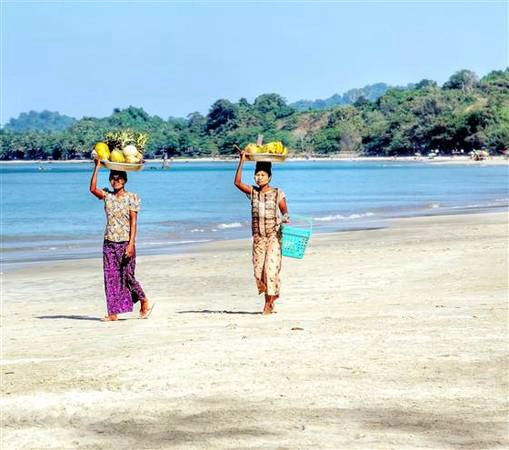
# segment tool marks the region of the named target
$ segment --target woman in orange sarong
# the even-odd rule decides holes
[[[281,222],[288,222],[288,210],[284,192],[279,189],[268,186],[272,176],[270,162],[257,162],[255,170],[255,178],[256,186],[252,186],[242,183],[242,170],[246,152],[242,151],[234,182],[235,186],[247,195],[251,202],[253,247],[252,255],[255,278],[259,294],[265,293],[265,299],[264,314],[269,314],[273,312],[275,300],[279,298],[280,288],[280,274],[282,257],[281,252]]]

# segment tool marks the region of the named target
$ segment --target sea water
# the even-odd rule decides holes
[[[283,190],[286,194],[290,214],[312,217],[314,232],[384,227],[390,218],[435,214],[485,211],[491,209],[508,209],[508,167],[504,165],[438,164],[424,162],[372,161],[297,161],[273,165],[272,185]],[[105,221],[103,203],[90,194],[88,188],[93,166],[91,162],[71,164],[4,164],[0,167],[2,208],[1,214],[2,260],[4,266],[39,261],[101,256]],[[127,190],[135,192],[143,199],[138,222],[137,253],[142,254],[182,251],[207,241],[250,237],[250,206],[248,198],[232,185],[237,162],[172,162],[168,170],[163,170],[160,163],[147,164],[143,171],[128,173]],[[253,185],[253,163],[245,163],[243,181]],[[107,170],[101,168],[97,187],[109,187]]]

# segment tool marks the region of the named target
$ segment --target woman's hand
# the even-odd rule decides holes
[[[132,242],[128,243],[127,248],[126,246],[125,256],[129,258],[133,257],[135,251],[135,247],[134,243],[130,243]]]
[[[233,146],[235,150],[239,153],[240,160],[243,161],[245,158],[245,150],[241,149],[238,145],[234,144]]]
[[[247,194],[251,194],[251,187],[243,183],[242,182],[242,172],[243,164],[246,158],[246,152],[242,149],[235,145],[234,147],[238,150],[240,157],[234,180],[234,184],[238,189]]]

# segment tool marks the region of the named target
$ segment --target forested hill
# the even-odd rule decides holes
[[[371,85],[367,85],[359,89],[351,89],[341,95],[335,94],[326,99],[308,100],[300,100],[289,105],[299,111],[322,110],[329,109],[336,106],[353,104],[359,99],[364,98],[370,101],[375,101],[390,89],[405,89],[412,88],[414,85],[409,85],[405,88],[393,87],[384,83],[378,83]]]
[[[17,132],[23,132],[31,130],[50,131],[58,131],[67,129],[77,121],[76,119],[65,115],[62,115],[57,112],[45,111],[39,112],[31,111],[28,113],[22,113],[16,118],[12,118],[5,126],[6,130]]]
[[[163,118],[150,115],[138,107],[115,109],[110,116],[103,118],[86,117],[76,121],[70,118],[70,127],[63,129],[35,130],[25,124],[25,128],[15,128],[20,118],[10,122],[0,130],[0,159],[55,159],[88,158],[95,142],[103,139],[106,132],[122,128],[128,128],[149,133],[151,137],[146,149],[146,157],[167,156],[209,156],[234,154],[233,144],[243,146],[262,133],[265,141],[280,140],[295,154],[331,155],[343,153],[365,155],[407,155],[439,148],[443,155],[462,149],[466,152],[485,147],[494,152],[509,148],[509,69],[494,71],[480,78],[473,72],[466,70],[456,71],[442,87],[432,80],[423,80],[407,88],[391,88],[373,102],[362,95],[351,105],[342,105],[323,110],[299,111],[290,105],[278,94],[262,94],[251,103],[242,97],[237,103],[221,98],[213,104],[206,115],[195,112],[184,118]]]

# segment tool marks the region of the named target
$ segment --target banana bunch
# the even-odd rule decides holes
[[[247,153],[253,154],[258,153],[273,154],[285,156],[288,154],[288,148],[283,146],[282,142],[278,141],[274,141],[260,146],[256,144],[252,143],[247,144],[244,150]]]
[[[252,143],[248,143],[244,149],[245,152],[249,154],[262,153],[263,153],[263,151],[262,146],[257,146],[259,145]]]
[[[264,151],[263,152],[265,153],[281,155],[285,156],[289,153],[287,148],[283,146],[282,142],[278,141],[274,141],[263,145],[262,147]]]

